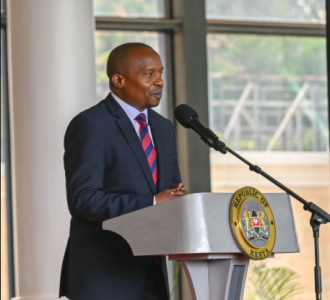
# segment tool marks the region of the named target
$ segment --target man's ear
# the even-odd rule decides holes
[[[123,87],[124,83],[124,77],[122,75],[118,74],[114,74],[111,78],[111,80],[114,86],[117,88],[121,89]]]

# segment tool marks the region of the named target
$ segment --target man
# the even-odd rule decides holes
[[[112,232],[101,230],[103,221],[175,198],[187,194],[182,185],[178,165],[176,144],[173,126],[169,121],[150,109],[158,105],[162,96],[162,91],[164,83],[162,78],[163,66],[159,55],[149,46],[139,43],[128,43],[115,48],[109,55],[107,69],[111,92],[103,101],[76,116],[69,125],[65,137],[65,152],[64,159],[68,205],[72,217],[71,222],[70,235],[63,263],[61,278],[60,296],[66,296],[72,300],[81,300],[90,299],[94,300],[111,299],[119,300],[150,299],[169,299],[165,260],[154,257],[134,257],[128,244],[122,237]]]

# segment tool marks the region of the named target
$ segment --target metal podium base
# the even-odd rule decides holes
[[[194,300],[242,300],[243,298],[246,277],[250,259],[240,255],[171,255],[169,260],[180,260],[185,271],[190,287],[192,296]]]

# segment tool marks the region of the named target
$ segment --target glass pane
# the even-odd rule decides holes
[[[122,0],[118,1],[110,0],[94,0],[94,15],[100,15],[116,17],[143,17],[158,18],[165,17],[165,5],[164,0]]]
[[[252,150],[263,151],[267,150],[286,151],[326,151],[328,147],[327,90],[325,43],[325,39],[309,38],[290,38],[249,36],[209,35],[208,40],[209,68],[210,86],[211,120],[213,128],[220,132],[228,145],[236,150]],[[293,115],[289,109],[294,108]],[[238,102],[244,106],[237,106]],[[280,123],[284,128],[279,127]],[[285,122],[284,117],[288,118]]]
[[[209,104],[210,126],[227,145],[280,181],[308,201],[314,202],[325,210],[330,212],[329,144],[327,89],[325,39],[319,38],[304,38],[240,35],[208,35]],[[314,253],[312,233],[309,223],[309,214],[304,211],[301,204],[292,197],[292,203],[297,229],[301,253],[276,255],[275,259],[266,260],[267,267],[288,267],[299,274],[299,283],[302,288],[302,292],[297,299],[315,299],[313,274],[314,266]],[[212,192],[232,192],[244,186],[252,186],[264,193],[282,191],[259,175],[249,171],[248,167],[230,154],[224,155],[211,150],[211,160]],[[321,230],[321,266],[330,265],[330,230]],[[322,270],[323,291],[330,291],[330,270]],[[247,281],[245,299],[254,299],[251,294],[259,295],[252,283]],[[250,268],[250,275],[252,270],[258,263],[253,262]]]
[[[278,0],[274,1],[254,0],[247,1],[245,0],[236,0],[232,1],[228,0],[206,0],[206,15],[208,19],[225,19],[269,21],[295,22],[320,23],[325,23],[325,0],[304,0],[300,1],[294,0]]]
[[[6,165],[5,161],[4,150],[6,145],[5,143],[6,141],[4,137],[4,126],[3,122],[4,118],[3,113],[4,115],[3,104],[3,79],[4,74],[3,63],[1,63],[1,300],[9,299],[8,288],[8,267],[7,244],[7,231],[6,208],[6,182],[5,171]],[[3,44],[1,38],[1,62],[3,62]]]
[[[167,78],[168,78],[167,74],[168,70],[167,65],[165,49],[165,34],[154,32],[140,32],[118,31],[95,31],[96,62],[97,82],[97,100],[103,99],[109,92],[109,82],[106,73],[106,65],[108,56],[111,50],[115,48],[115,47],[124,43],[133,42],[139,42],[147,44],[160,54],[164,67],[164,73],[163,77],[165,82],[165,86],[162,99],[159,106],[155,110],[159,112],[164,116],[168,116],[168,90],[169,86]]]

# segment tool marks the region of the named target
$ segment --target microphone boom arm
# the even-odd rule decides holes
[[[255,165],[254,165],[245,159],[233,150],[226,146],[225,145],[225,150],[229,152],[236,157],[249,166],[249,170],[261,175],[286,192],[296,199],[304,205],[304,210],[310,211],[311,213],[315,213],[317,214],[323,219],[328,222],[330,222],[330,215],[316,205],[311,202],[308,202],[297,194],[284,185],[268,174],[262,170],[259,166]],[[222,143],[221,141],[218,142]]]
[[[314,244],[315,254],[315,263],[314,272],[315,286],[316,300],[322,300],[322,280],[320,263],[319,250],[319,237],[320,225],[330,223],[330,216],[328,213],[312,202],[308,202],[304,199],[281,183],[265,172],[258,166],[251,163],[245,159],[233,150],[228,147],[224,143],[219,140],[219,151],[213,146],[214,149],[223,153],[229,152],[236,157],[249,166],[250,171],[252,171],[263,176],[265,178],[286,192],[294,198],[303,204],[303,209],[307,211],[311,212],[310,225],[313,231]]]
[[[308,202],[278,181],[265,172],[258,166],[252,164],[227,146],[224,142],[220,141],[218,137],[211,129],[207,128],[199,121],[197,112],[189,106],[185,104],[180,104],[175,111],[175,117],[183,127],[193,129],[207,145],[224,154],[228,151],[249,166],[250,171],[253,171],[261,175],[303,204],[304,210],[310,211],[312,215],[310,219],[310,224],[313,231],[315,250],[315,264],[316,264],[314,272],[315,280],[315,284],[316,300],[322,300],[321,268],[319,262],[319,233],[320,225],[330,222],[330,215],[312,202]]]

